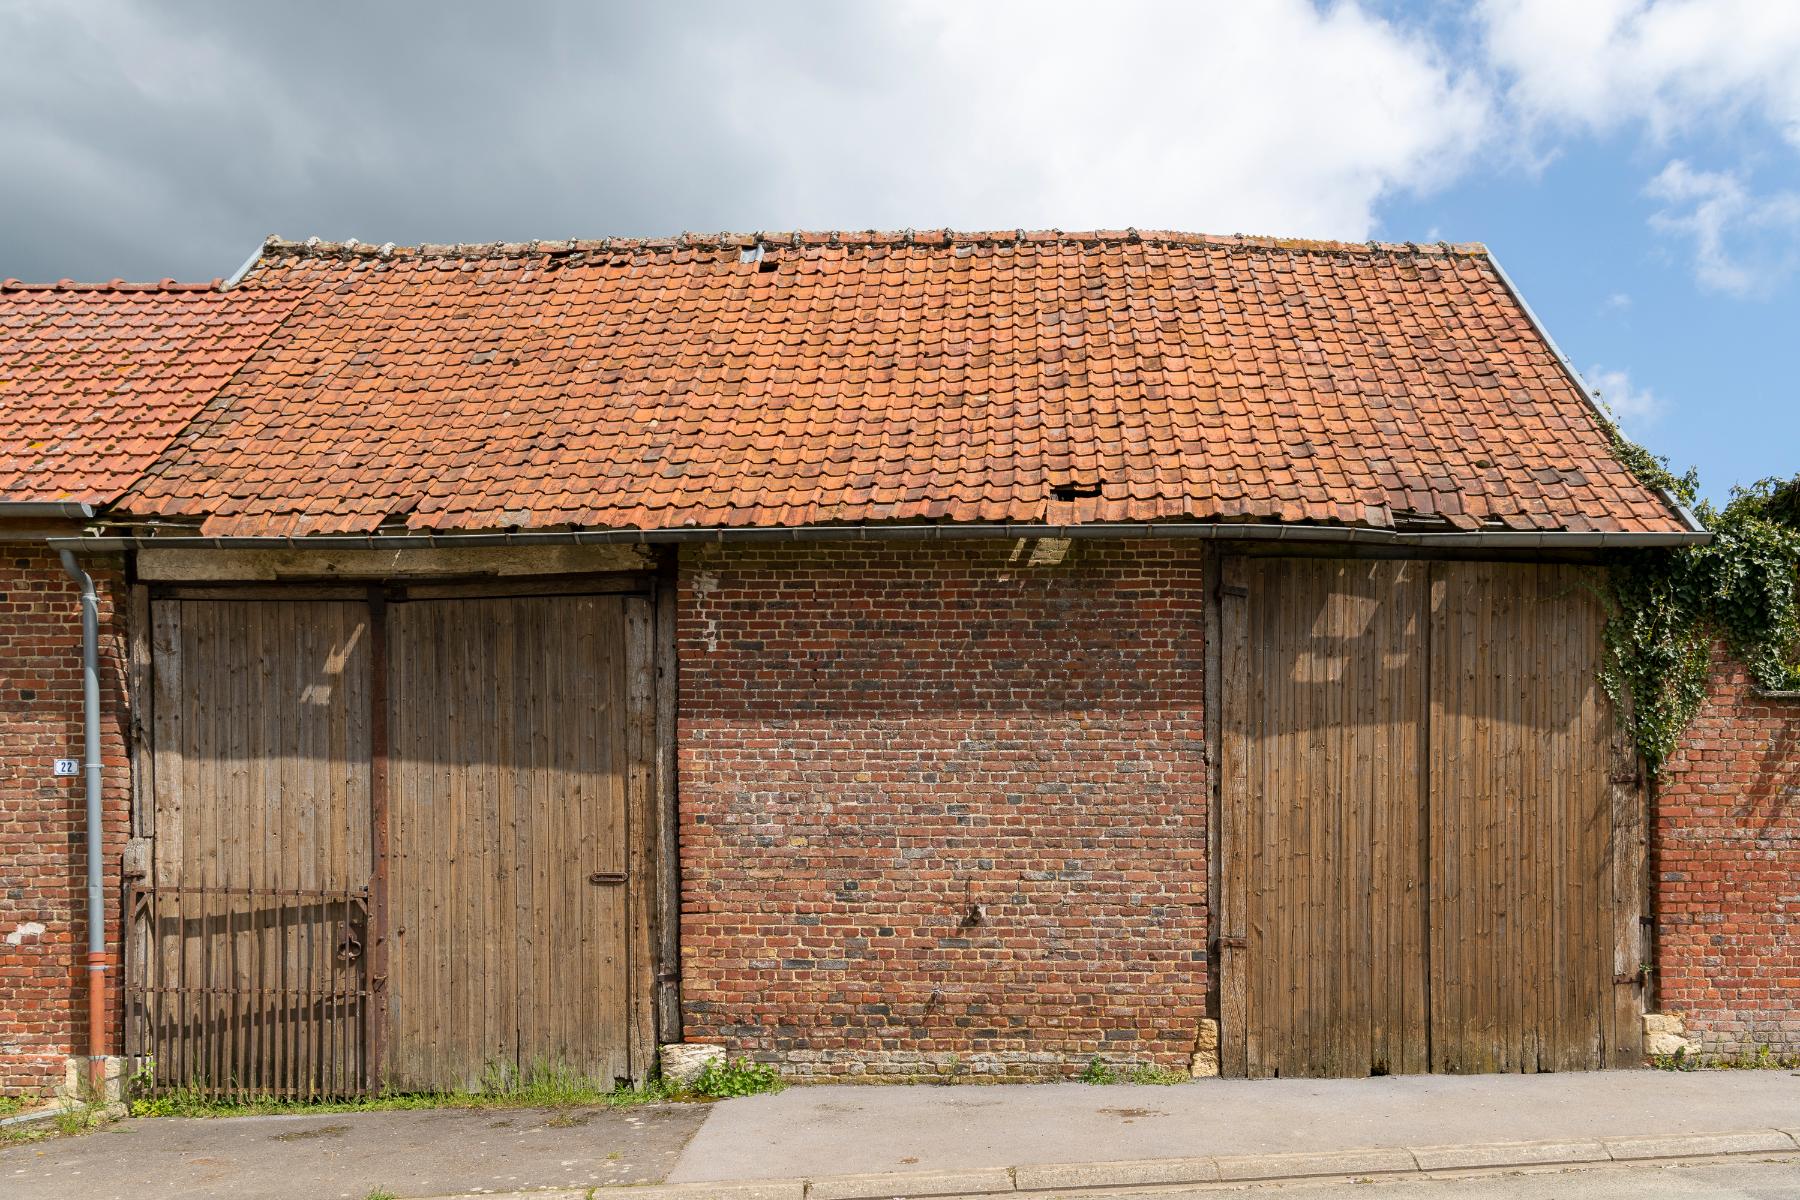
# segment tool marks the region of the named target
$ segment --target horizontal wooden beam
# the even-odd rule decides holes
[[[641,571],[655,566],[646,550],[626,545],[380,549],[248,549],[240,550],[142,549],[138,552],[137,577],[146,582],[182,582],[405,579],[486,576],[496,577]]]

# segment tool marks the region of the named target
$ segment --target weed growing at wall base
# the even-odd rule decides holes
[[[780,1091],[784,1086],[775,1067],[768,1064],[760,1064],[746,1058],[721,1062],[708,1063],[693,1083],[691,1090],[697,1095],[709,1098],[726,1098]]]
[[[1192,1077],[1189,1073],[1152,1064],[1127,1065],[1116,1068],[1110,1065],[1101,1057],[1096,1054],[1076,1077],[1079,1081],[1090,1085],[1101,1086],[1127,1082],[1132,1084],[1167,1086],[1190,1082]]]
[[[778,1091],[784,1086],[775,1067],[743,1060],[708,1069],[690,1088],[675,1087],[655,1077],[642,1086],[608,1086],[571,1070],[541,1065],[522,1072],[495,1067],[485,1070],[481,1085],[473,1089],[412,1092],[389,1092],[366,1096],[311,1100],[254,1096],[224,1098],[199,1087],[170,1087],[132,1099],[128,1108],[134,1117],[199,1117],[314,1113],[318,1114],[446,1108],[524,1108],[633,1107],[646,1104],[695,1102]],[[140,1091],[155,1087],[150,1074],[141,1071],[133,1082]]]
[[[1763,1044],[1732,1054],[1691,1054],[1684,1050],[1651,1056],[1652,1067],[1668,1071],[1725,1070],[1800,1070],[1800,1054],[1776,1052],[1772,1047]]]

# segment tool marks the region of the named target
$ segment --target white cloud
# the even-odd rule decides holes
[[[1785,0],[1486,0],[1480,10],[1488,56],[1510,79],[1509,98],[1527,120],[1582,125],[1599,131],[1642,119],[1660,137],[1749,112],[1768,120],[1797,149],[1800,141],[1800,4]]]
[[[1658,144],[1709,136],[1722,146],[1747,120],[1774,129],[1794,150],[1800,150],[1800,3],[1788,0],[1483,0],[1478,14],[1486,55],[1506,84],[1504,109],[1509,124],[1529,141],[1577,128],[1598,134],[1640,124]],[[1648,222],[1655,231],[1691,242],[1695,276],[1701,287],[1742,297],[1764,294],[1793,269],[1800,240],[1800,195],[1784,192],[1756,195],[1746,183],[1749,169],[1698,171],[1677,157],[1646,185],[1645,193],[1663,204]]]
[[[1746,297],[1765,291],[1793,269],[1800,232],[1800,194],[1784,192],[1763,196],[1754,195],[1736,172],[1696,170],[1679,158],[1668,163],[1646,188],[1646,193],[1666,205],[1649,219],[1652,227],[1663,233],[1688,238],[1692,241],[1696,277],[1704,287]]]
[[[806,137],[775,136],[766,146],[786,184],[778,210],[807,224],[945,223],[962,226],[1158,227],[1366,239],[1376,228],[1378,202],[1395,191],[1428,189],[1455,176],[1485,135],[1489,109],[1480,83],[1451,69],[1431,45],[1349,3],[1322,10],[1300,0],[1242,4],[1172,4],[1127,0],[1100,7],[1077,0],[913,0],[886,9],[888,26],[874,33],[877,56],[904,55],[902,69],[870,70],[875,86],[828,89],[758,68],[733,73],[728,80],[743,134],[805,128]]]
[[[1665,410],[1665,404],[1650,389],[1633,386],[1627,371],[1594,366],[1590,368],[1585,377],[1590,388],[1621,425],[1634,429],[1655,422]]]
[[[1600,309],[1602,315],[1623,314],[1629,312],[1633,303],[1632,297],[1627,293],[1616,291],[1608,294],[1602,303]]]

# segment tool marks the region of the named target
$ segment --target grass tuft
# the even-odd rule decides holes
[[[1095,1055],[1077,1077],[1081,1082],[1091,1085],[1108,1085],[1118,1082],[1118,1075],[1100,1056]]]
[[[690,1102],[775,1091],[784,1086],[775,1068],[743,1059],[704,1074],[690,1089],[675,1088],[656,1078],[640,1087],[607,1086],[571,1070],[542,1064],[521,1072],[490,1066],[477,1087],[468,1090],[389,1092],[369,1096],[314,1100],[249,1096],[224,1100],[197,1088],[171,1087],[131,1100],[129,1108],[134,1117],[224,1117],[228,1116],[322,1114],[452,1108],[485,1109],[536,1108],[559,1110],[588,1107],[625,1108],[657,1103]],[[142,1076],[140,1086],[149,1086],[152,1080]]]
[[[754,1095],[779,1091],[784,1087],[774,1066],[756,1063],[747,1057],[707,1064],[692,1085],[692,1091],[700,1096],[714,1099]]]
[[[1746,1048],[1733,1055],[1691,1054],[1683,1048],[1671,1054],[1651,1055],[1651,1065],[1657,1069],[1670,1071],[1723,1070],[1789,1070],[1800,1069],[1800,1053],[1778,1053],[1768,1044],[1760,1044],[1753,1048]]]
[[[1098,1086],[1128,1082],[1134,1084],[1167,1086],[1189,1082],[1192,1076],[1187,1072],[1151,1064],[1128,1064],[1118,1067],[1112,1066],[1096,1054],[1076,1077],[1081,1082]]]

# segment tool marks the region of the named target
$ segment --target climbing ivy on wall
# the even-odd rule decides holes
[[[1615,453],[1645,484],[1665,488],[1696,512],[1715,537],[1709,546],[1635,552],[1620,559],[1609,570],[1611,614],[1606,630],[1606,659],[1601,682],[1616,705],[1630,701],[1628,729],[1653,771],[1666,760],[1705,698],[1712,643],[1723,638],[1730,653],[1745,665],[1757,686],[1770,691],[1800,688],[1800,474],[1789,480],[1767,479],[1734,491],[1731,501],[1720,510],[1699,499],[1696,473],[1675,476],[1667,464],[1614,431]]]

